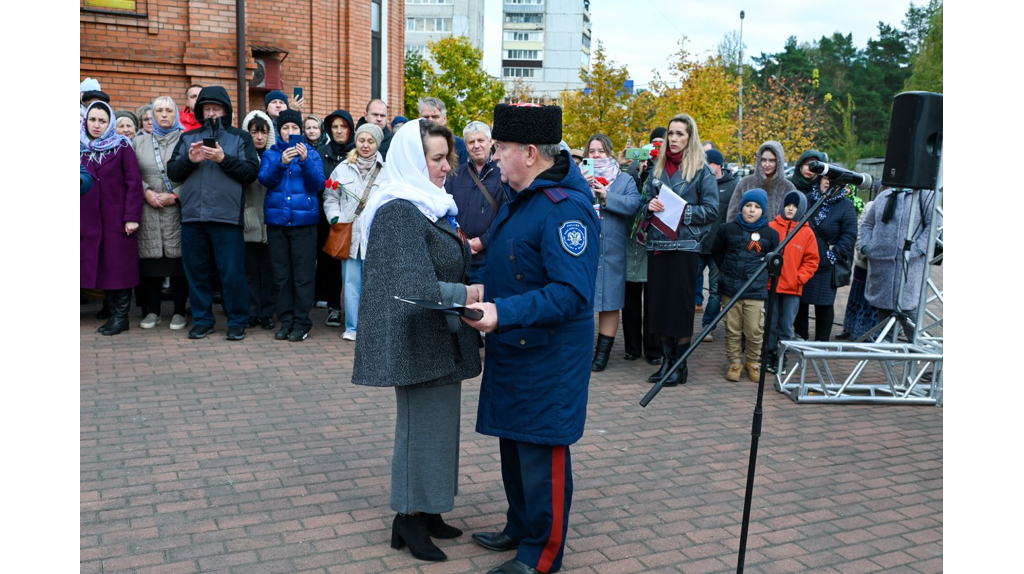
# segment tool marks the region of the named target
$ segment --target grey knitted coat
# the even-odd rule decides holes
[[[755,167],[755,173],[742,178],[736,186],[728,206],[725,222],[733,221],[742,207],[741,202],[743,193],[751,189],[764,189],[768,195],[768,207],[767,214],[776,214],[780,211],[784,197],[788,192],[796,189],[792,182],[784,177],[785,162],[782,145],[776,141],[767,141],[762,144],[758,151]],[[775,154],[777,162],[776,172],[771,179],[770,189],[765,187],[767,179],[761,166],[761,156],[766,149],[770,150]]]
[[[428,299],[448,304],[465,302],[469,265],[471,258],[469,247],[444,217],[432,223],[411,202],[395,199],[378,208],[373,220],[364,264],[359,316],[359,329],[352,381],[356,384],[377,387],[451,384],[480,375],[480,334],[455,317],[402,302],[393,297]],[[456,360],[452,334],[455,334],[461,360]]]
[[[912,195],[908,192],[898,193],[895,213],[890,221],[883,223],[882,218],[888,199],[893,193],[892,189],[882,192],[867,208],[861,226],[860,246],[868,265],[865,293],[865,298],[874,308],[895,310],[903,262],[902,246],[905,240],[912,209],[915,225],[906,284],[900,303],[901,310],[915,310],[919,303],[926,260],[929,227],[932,223],[932,214],[929,210],[932,191],[923,191],[916,202],[911,201]],[[921,224],[923,214],[925,225]]]

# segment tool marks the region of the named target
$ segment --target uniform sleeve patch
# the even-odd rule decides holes
[[[564,250],[571,255],[578,257],[585,252],[587,245],[587,232],[586,228],[580,220],[571,220],[561,224],[559,228],[559,236],[561,244]]]

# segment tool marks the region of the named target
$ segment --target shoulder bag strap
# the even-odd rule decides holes
[[[477,186],[496,213],[500,210],[495,200],[482,183],[471,164],[467,164],[466,168]]]
[[[381,169],[379,165],[376,167],[367,184],[362,197],[355,211],[355,217],[358,217],[366,206],[367,199],[375,180]]]
[[[167,175],[165,166],[161,156],[156,136],[154,135],[150,138],[152,139],[155,156],[156,161],[165,186],[168,194],[173,192],[173,187]]]

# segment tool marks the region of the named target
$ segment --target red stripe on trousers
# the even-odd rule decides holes
[[[544,572],[549,571],[561,548],[564,537],[563,527],[564,521],[563,515],[564,511],[565,477],[565,446],[552,446],[552,453],[552,525],[549,537],[538,563],[537,570]]]

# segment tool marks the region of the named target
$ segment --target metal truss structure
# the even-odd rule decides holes
[[[799,403],[868,403],[942,406],[943,362],[942,311],[943,293],[932,278],[932,265],[942,262],[941,183],[932,198],[933,223],[930,227],[926,265],[916,318],[891,319],[878,325],[861,339],[853,343],[794,341],[781,341],[780,362],[774,388]],[[905,331],[912,331],[914,339],[904,344],[895,342],[902,321]],[[785,355],[790,368],[783,374],[781,355]],[[910,229],[915,229],[911,218]]]

